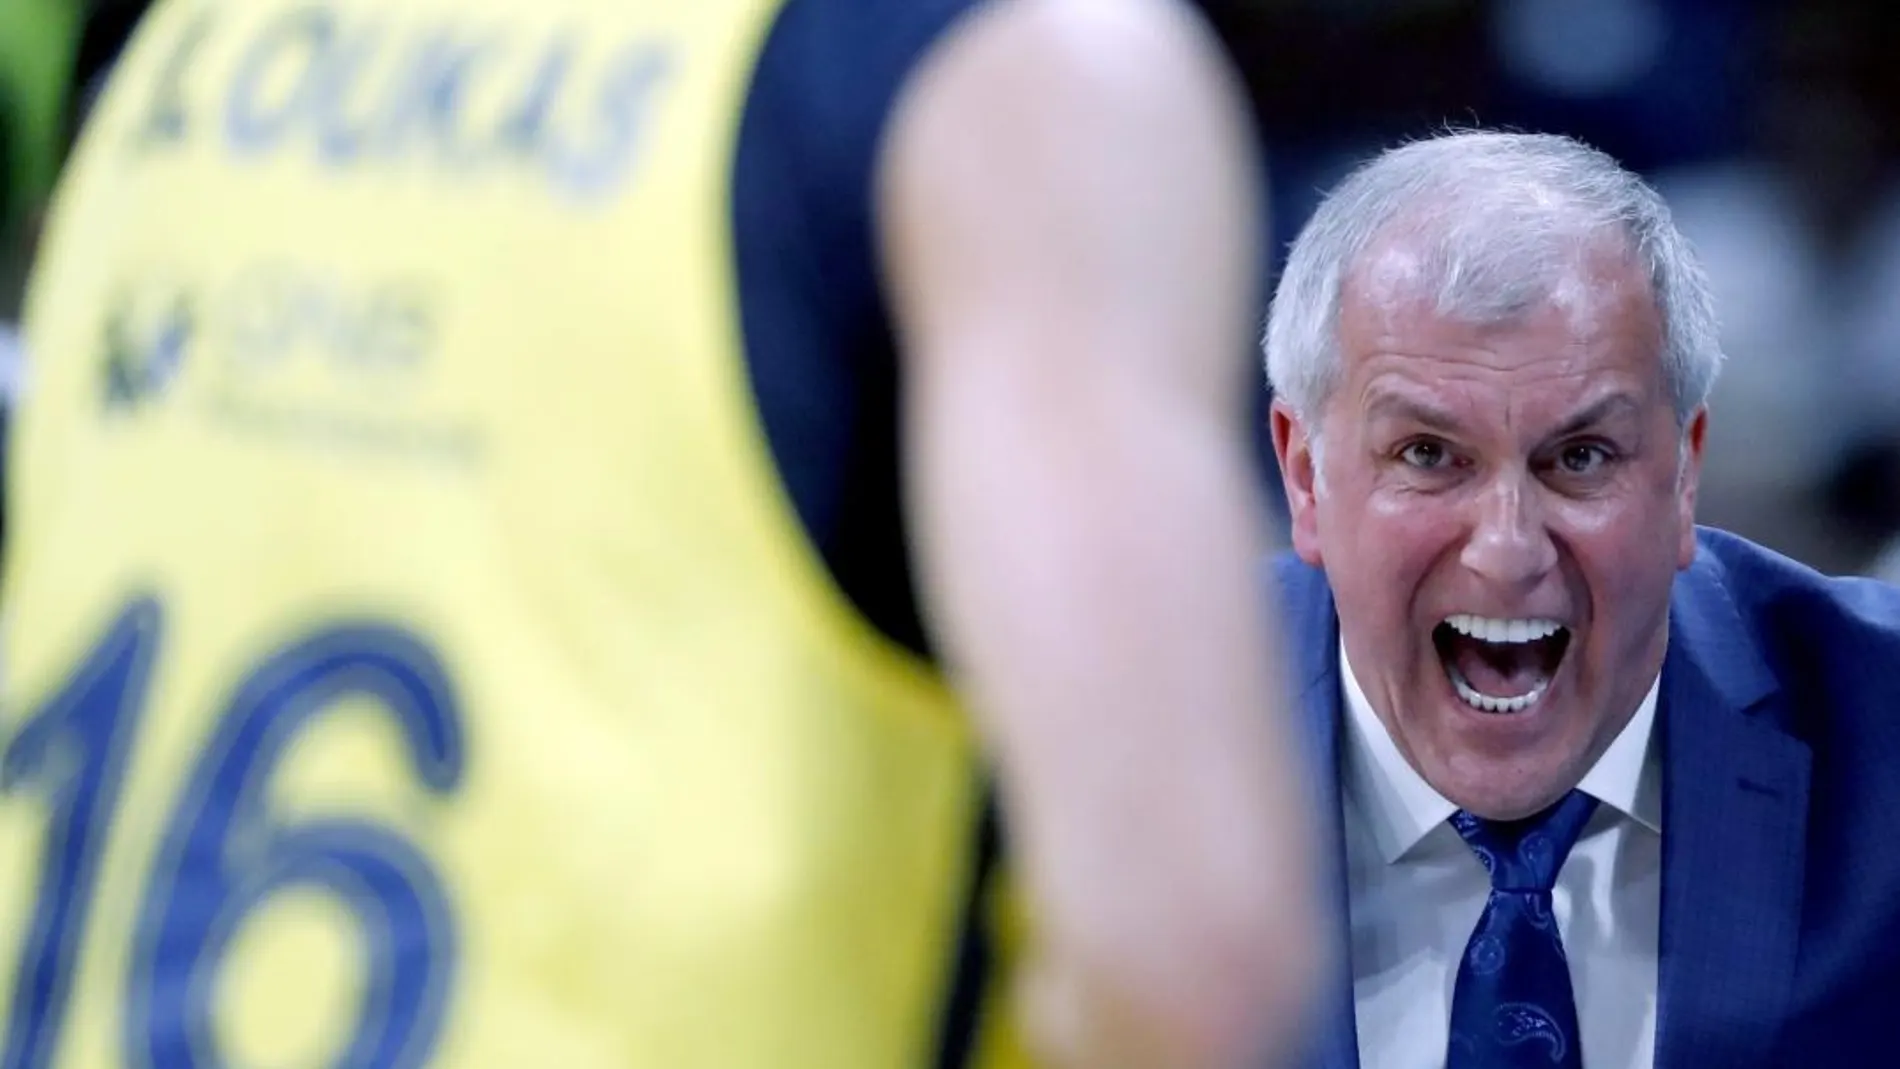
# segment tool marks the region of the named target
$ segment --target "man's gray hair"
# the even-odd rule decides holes
[[[1551,301],[1569,303],[1579,256],[1611,239],[1645,269],[1663,327],[1663,367],[1678,421],[1683,424],[1707,399],[1722,361],[1713,297],[1701,265],[1657,192],[1605,154],[1564,136],[1460,131],[1391,149],[1355,171],[1327,196],[1295,242],[1272,303],[1264,342],[1269,380],[1315,435],[1318,416],[1342,370],[1338,339],[1343,284],[1378,240],[1394,236],[1418,259],[1413,292],[1435,298],[1437,314],[1475,323],[1505,322]]]

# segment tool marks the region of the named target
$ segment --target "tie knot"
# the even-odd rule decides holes
[[[1459,810],[1449,820],[1488,870],[1495,891],[1550,892],[1559,871],[1596,805],[1596,799],[1575,789],[1541,813],[1515,821],[1488,821]]]

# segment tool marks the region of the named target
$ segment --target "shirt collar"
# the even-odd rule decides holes
[[[1387,865],[1396,862],[1457,811],[1457,806],[1440,794],[1416,772],[1399,751],[1365,695],[1348,660],[1342,640],[1339,656],[1346,707],[1346,790],[1368,822],[1381,855]],[[1652,737],[1659,686],[1657,677],[1631,719],[1580,783],[1578,788],[1657,835],[1661,832],[1661,769]]]

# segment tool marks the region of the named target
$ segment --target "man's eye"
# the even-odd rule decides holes
[[[1559,456],[1559,465],[1567,474],[1578,475],[1592,475],[1612,459],[1608,450],[1597,444],[1580,444],[1566,447]]]
[[[1427,470],[1433,470],[1443,467],[1449,463],[1449,454],[1441,443],[1430,441],[1418,441],[1408,445],[1401,450],[1400,457],[1404,462],[1414,467]]]

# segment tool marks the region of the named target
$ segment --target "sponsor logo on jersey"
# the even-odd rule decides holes
[[[122,287],[103,314],[101,386],[105,414],[116,419],[182,393],[187,414],[249,441],[385,459],[424,460],[463,468],[480,461],[484,439],[478,419],[441,402],[432,372],[443,317],[438,297],[420,278],[365,277],[299,258],[249,262],[218,278],[160,282],[153,276]],[[177,384],[188,363],[191,368],[188,389]]]
[[[103,406],[109,414],[136,411],[163,396],[177,377],[193,343],[196,319],[187,295],[174,291],[144,292],[126,290],[109,302],[103,326],[101,383]]]

